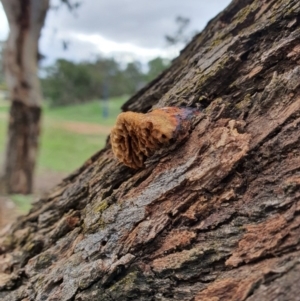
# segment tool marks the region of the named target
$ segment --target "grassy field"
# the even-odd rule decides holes
[[[94,101],[87,104],[83,104],[63,107],[53,108],[48,108],[46,107],[44,111],[46,116],[49,118],[53,118],[58,120],[73,121],[78,121],[92,123],[98,123],[104,125],[113,125],[116,117],[120,112],[120,108],[124,102],[129,98],[127,97],[121,97],[117,98],[113,98],[109,100],[108,105],[108,110],[109,114],[108,118],[104,119],[102,115],[103,106],[103,102],[99,101]]]
[[[45,108],[44,112],[40,151],[38,162],[38,171],[50,170],[69,173],[78,167],[94,153],[104,146],[107,134],[95,133],[88,133],[84,134],[80,132],[80,127],[84,126],[88,132],[88,125],[104,125],[106,130],[114,124],[116,117],[120,112],[121,105],[126,101],[127,97],[122,97],[109,100],[109,114],[108,118],[103,118],[102,113],[102,109],[100,101],[95,101],[88,103],[71,106],[54,108]],[[5,139],[6,135],[8,106],[2,101],[0,104],[0,153],[3,153],[5,146]],[[61,124],[66,124],[71,121],[73,125],[78,123],[78,131],[65,129]]]
[[[37,165],[37,182],[45,182],[41,185],[44,190],[49,186],[52,179],[56,177],[62,177],[73,171],[80,166],[92,155],[104,146],[106,138],[111,126],[115,123],[116,116],[120,113],[120,107],[127,99],[127,97],[109,99],[108,106],[109,115],[107,119],[103,117],[102,105],[100,101],[95,101],[83,104],[64,107],[52,108],[45,106],[43,112],[43,118],[42,133],[40,143],[40,150]],[[2,166],[4,155],[9,107],[7,102],[0,100],[0,170]],[[35,196],[12,195],[11,199],[16,205],[18,211],[24,213],[28,211]]]
[[[46,175],[53,173],[54,175],[66,175],[82,165],[88,158],[103,147],[111,126],[115,123],[116,116],[120,113],[120,106],[127,100],[127,96],[108,100],[108,104],[109,118],[103,118],[102,107],[100,101],[94,101],[89,103],[64,107],[54,108],[44,107],[41,141],[37,169],[37,176],[39,179]],[[0,170],[3,163],[7,126],[7,120],[9,108],[7,102],[0,101]],[[30,201],[33,197],[15,195],[10,197],[22,212],[27,211],[30,206]]]

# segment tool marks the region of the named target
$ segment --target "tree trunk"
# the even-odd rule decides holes
[[[197,107],[201,112],[193,123],[193,127],[185,141],[149,158],[142,169],[133,170],[116,161],[109,142],[105,149],[96,154],[45,197],[39,200],[28,215],[19,219],[1,240],[0,275],[0,299],[5,301],[30,300],[122,301],[127,300],[248,300],[300,300],[300,231],[300,160],[299,156],[300,138],[300,25],[300,2],[296,0],[253,1],[237,0],[208,24],[205,30],[194,38],[168,70],[127,102],[122,109],[144,112],[154,107],[175,106]]]
[[[18,193],[27,194],[32,192],[34,168],[37,156],[40,127],[41,113],[41,95],[39,81],[37,73],[38,69],[38,42],[41,30],[43,26],[46,14],[49,4],[49,0],[1,0],[10,26],[10,31],[4,52],[4,70],[12,104],[11,105],[9,121],[7,145],[3,179],[5,190],[9,193]]]

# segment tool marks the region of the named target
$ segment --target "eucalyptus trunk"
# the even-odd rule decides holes
[[[38,42],[49,5],[49,0],[1,0],[9,23],[9,36],[5,46],[3,55],[4,59],[4,71],[11,101],[7,139],[6,153],[3,176],[4,190],[9,193],[18,193],[27,194],[32,192],[33,186],[33,179],[38,150],[41,116],[41,101],[42,99],[38,74]]]
[[[126,111],[146,112],[150,109],[169,106],[198,108],[199,112],[186,133],[185,139],[150,156],[138,170],[126,167],[114,157],[110,143],[34,205],[30,213],[18,220],[6,234],[0,238],[0,299],[6,301],[27,300],[124,301],[128,300],[250,301],[279,300],[284,301],[299,300],[300,292],[300,83],[300,2],[296,0],[251,1],[237,0],[208,24],[202,33],[198,34],[173,62],[171,67],[133,97],[122,107]],[[150,118],[129,114],[118,119],[120,123],[130,115],[135,126]],[[117,137],[112,143],[125,142]]]

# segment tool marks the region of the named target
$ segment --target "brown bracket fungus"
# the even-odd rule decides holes
[[[127,112],[121,113],[117,118],[116,124],[111,132],[111,139],[112,149],[116,157],[124,164],[132,168],[137,169],[143,167],[146,158],[154,154],[155,151],[175,141],[180,141],[188,135],[191,125],[191,118],[200,111],[190,108],[166,107],[164,108],[156,109],[151,112],[144,114],[143,113]]]

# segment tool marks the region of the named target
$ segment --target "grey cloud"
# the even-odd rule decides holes
[[[46,29],[39,44],[40,48],[40,52],[45,56],[45,60],[42,61],[42,65],[47,65],[52,62],[59,58],[72,59],[70,60],[76,61],[89,60],[94,58],[99,55],[99,51],[95,45],[91,43],[87,42],[80,41],[76,39],[72,38],[68,38],[68,42],[69,44],[68,49],[64,50],[62,43],[62,39],[58,39],[56,34],[51,33]]]
[[[143,47],[165,47],[164,34],[171,34],[176,30],[175,19],[178,15],[190,18],[191,20],[190,30],[201,30],[207,22],[229,4],[231,0],[186,0],[184,1],[172,0],[83,0],[82,5],[78,10],[76,18],[65,9],[56,12],[52,11],[48,16],[47,25],[53,28],[63,29],[64,31],[75,32],[86,34],[98,34],[113,41],[120,42],[128,42]]]

